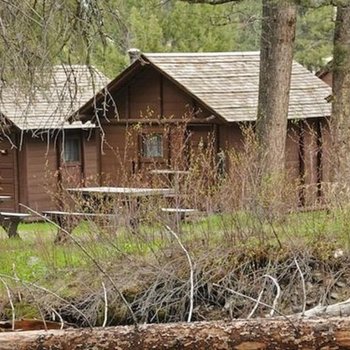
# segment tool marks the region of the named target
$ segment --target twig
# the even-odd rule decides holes
[[[21,203],[20,205],[41,218],[55,226],[57,228],[63,231],[82,251],[94,264],[101,273],[108,279],[115,290],[123,302],[126,306],[133,320],[135,326],[137,329],[137,320],[135,315],[129,304],[121,291],[110,276],[102,267],[97,261],[85,248],[81,243],[77,240],[66,230],[56,223],[40,213]]]
[[[281,294],[281,289],[276,279],[273,277],[269,275],[265,275],[262,277],[266,277],[271,279],[275,285],[277,289],[276,297],[275,298],[273,302],[271,311],[270,312],[270,316],[273,317],[275,311],[277,306],[278,300]]]
[[[188,261],[190,269],[190,307],[187,322],[191,322],[193,310],[194,298],[194,269],[192,261],[190,256],[188,252],[182,243],[179,237],[178,236],[169,226],[165,225],[166,229],[174,236],[183,251],[184,251]]]
[[[256,299],[249,296],[236,291],[226,287],[222,286],[218,285],[220,284],[213,283],[213,286],[221,288],[226,290],[232,293],[233,294],[237,295],[252,301],[258,303],[258,304],[266,307],[270,309],[272,309],[272,306],[263,302],[259,301]],[[284,315],[277,310],[275,310],[278,315],[279,313],[282,317]]]
[[[59,329],[63,329],[64,325],[64,321],[60,314],[53,308],[51,308],[51,309],[55,316],[56,315],[57,315],[59,319],[61,324],[61,328]]]
[[[301,314],[301,316],[304,316],[306,309],[306,291],[305,280],[303,274],[299,265],[296,258],[294,258],[294,261],[296,266],[298,270],[302,281],[303,297],[303,306]]]
[[[105,327],[107,323],[108,311],[108,302],[107,293],[104,282],[102,282],[102,285],[104,293],[104,301],[105,305],[104,314],[104,320],[102,325],[103,329]]]
[[[221,288],[226,290],[234,294],[242,297],[257,303],[270,309],[273,309],[277,314],[281,316],[289,322],[294,329],[297,335],[298,333],[299,335],[299,331],[297,328],[290,319],[290,318],[279,311],[273,308],[272,306],[260,301],[259,301],[256,299],[241,293],[226,287],[220,286],[219,284],[215,283],[213,283],[213,286]]]
[[[264,292],[264,289],[266,284],[266,280],[264,280],[264,284],[258,296],[257,301],[254,306],[250,313],[247,317],[247,319],[250,319],[253,315],[258,307],[260,303],[260,301]]]
[[[16,330],[15,329],[15,308],[12,299],[11,293],[6,282],[5,282],[3,278],[0,277],[0,281],[4,284],[5,288],[6,289],[10,304],[12,312],[12,331]]]

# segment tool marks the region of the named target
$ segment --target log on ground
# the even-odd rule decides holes
[[[87,329],[76,329],[41,331],[33,331],[6,333],[0,334],[0,350],[47,350],[102,349],[106,350],[111,349],[125,350],[130,349],[217,349],[257,350],[264,349],[350,349],[350,318],[338,318],[310,319],[269,319],[237,320],[230,322],[205,322],[141,325],[136,328],[132,326],[127,326]]]

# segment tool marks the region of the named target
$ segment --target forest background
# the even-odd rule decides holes
[[[143,52],[205,52],[228,51],[250,51],[259,50],[260,46],[261,11],[261,1],[249,0],[239,3],[228,3],[217,6],[202,4],[194,5],[180,1],[140,0],[114,0],[111,4],[116,16],[103,16],[103,22],[104,41],[99,35],[89,36],[89,60],[109,77],[112,78],[128,65],[129,60],[126,54],[128,49],[134,47],[139,49]],[[333,6],[325,6],[309,9],[300,6],[297,27],[295,50],[295,59],[313,72],[323,67],[332,54],[333,44],[334,19],[335,15]],[[84,60],[84,55],[78,57],[71,57],[72,61]],[[63,51],[61,56],[67,55],[67,51]],[[66,61],[66,57],[61,57],[62,61]]]

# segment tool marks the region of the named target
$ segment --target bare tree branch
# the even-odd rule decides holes
[[[296,265],[302,281],[303,299],[303,306],[302,311],[302,315],[303,317],[306,309],[306,289],[305,280],[301,269],[296,258],[294,258],[295,265]]]
[[[191,322],[192,315],[194,302],[194,267],[189,253],[182,243],[179,237],[170,227],[166,225],[166,228],[168,231],[170,233],[175,237],[182,250],[184,251],[188,261],[190,269],[190,308],[189,310],[187,322]]]
[[[265,275],[262,277],[265,277],[271,279],[274,284],[275,285],[277,290],[275,298],[273,302],[271,311],[270,312],[270,317],[272,317],[273,316],[277,306],[278,300],[280,297],[281,293],[281,289],[277,281],[277,279],[269,275]]]
[[[12,298],[10,290],[7,284],[4,280],[4,279],[0,277],[0,281],[2,282],[5,287],[9,300],[11,308],[12,314],[12,329],[14,332],[15,326],[15,309]]]
[[[102,282],[102,285],[104,293],[104,301],[105,305],[104,312],[104,320],[102,326],[103,328],[106,327],[107,322],[108,318],[108,301],[107,292],[104,282]]]

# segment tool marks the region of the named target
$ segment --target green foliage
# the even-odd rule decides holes
[[[138,1],[130,0],[115,5],[121,9],[122,15],[127,31],[118,34],[115,27],[113,36],[124,35],[124,39],[118,41],[124,42],[124,47],[112,47],[110,43],[104,51],[105,57],[104,63],[110,61],[112,65],[105,64],[109,74],[116,73],[128,62],[124,54],[129,47],[136,47],[145,52],[199,52],[259,50],[260,42],[261,8],[261,1],[248,0],[238,3],[228,3],[217,6],[202,4],[193,5],[183,1],[168,1],[164,3],[158,0],[146,0]],[[332,52],[332,39],[334,26],[333,19],[333,8],[328,6],[312,9],[300,6],[295,49],[297,60],[311,70],[316,70],[321,67]],[[95,64],[100,65],[102,55],[96,55]],[[101,69],[106,71],[102,65]]]
[[[316,9],[300,10],[297,27],[296,46],[295,50],[296,52],[296,59],[310,70],[316,70],[325,65],[326,61],[332,54],[334,24],[333,20],[334,10],[330,5]]]
[[[230,35],[229,30],[223,31],[222,27],[215,26],[211,23],[214,18],[223,16],[224,11],[221,7],[208,8],[209,5],[199,6],[192,6],[186,3],[180,2],[175,2],[171,10],[168,15],[164,17],[163,24],[167,31],[165,31],[167,44],[167,49],[173,51],[195,52],[208,51],[223,51],[228,50],[232,41],[232,35]]]
[[[131,8],[129,20],[130,22],[129,26],[130,34],[130,46],[139,48],[142,52],[159,52],[163,51],[164,44],[163,41],[164,39],[163,30],[160,23],[160,17],[159,12],[157,15],[157,9],[154,4],[150,6],[149,1],[145,5],[145,1],[140,1],[139,5],[138,7],[134,6]]]
[[[194,5],[183,1],[139,0],[64,1],[44,0],[16,1],[0,3],[0,12],[2,23],[2,34],[0,38],[0,53],[2,58],[1,75],[6,80],[17,78],[30,81],[33,74],[54,63],[93,63],[110,77],[116,76],[128,63],[127,50],[134,46],[145,52],[183,52],[236,51],[259,50],[260,41],[261,1],[247,0],[238,3],[232,2],[216,6],[201,4]],[[333,8],[328,5],[315,9],[306,9],[300,6],[296,44],[296,59],[311,69],[316,69],[323,64],[323,60],[331,55],[332,50],[333,20]]]

